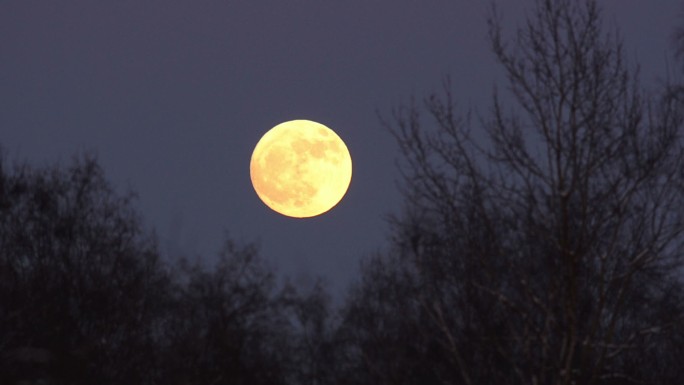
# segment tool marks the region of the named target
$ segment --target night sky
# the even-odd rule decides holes
[[[139,193],[138,207],[148,227],[156,230],[163,251],[172,257],[201,255],[208,259],[218,251],[227,232],[234,240],[259,243],[261,252],[280,272],[300,281],[323,275],[335,291],[355,277],[361,257],[386,247],[388,231],[386,216],[401,209],[395,163],[398,153],[391,136],[382,128],[376,112],[389,117],[391,109],[413,96],[419,99],[440,88],[444,76],[450,75],[458,104],[486,117],[494,84],[506,89],[486,39],[487,0],[368,0],[336,1],[272,0],[268,1],[88,0],[51,1],[7,0],[0,2],[0,143],[9,161],[27,161],[35,165],[68,164],[75,153],[95,152],[110,181],[122,192],[129,188]],[[353,179],[346,197],[333,210],[318,218],[294,219],[275,214],[258,199],[249,180],[249,159],[258,140],[270,127],[292,119],[310,119],[327,125],[345,140],[353,159]],[[671,58],[670,37],[677,25],[684,23],[681,0],[603,0],[607,26],[621,28],[631,64],[641,63],[644,86],[653,87],[678,66]],[[521,20],[531,1],[500,1],[499,8],[509,31]]]

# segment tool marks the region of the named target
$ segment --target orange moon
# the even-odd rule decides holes
[[[250,162],[250,173],[252,184],[259,198],[269,207],[279,213],[289,217],[302,218],[317,216],[330,210],[343,198],[351,181],[352,171],[352,163],[350,154],[344,142],[333,130],[321,124],[307,120],[294,120],[279,124],[264,134],[255,147]]]

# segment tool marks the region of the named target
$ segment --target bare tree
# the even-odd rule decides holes
[[[561,384],[624,383],[673,383],[681,372],[674,369],[665,374],[647,368],[670,359],[674,346],[665,342],[669,339],[681,340],[684,317],[682,281],[684,211],[684,154],[681,107],[673,96],[648,94],[640,88],[636,70],[625,63],[619,36],[604,31],[596,1],[540,0],[511,40],[505,39],[495,8],[488,21],[493,52],[507,75],[510,99],[495,92],[490,117],[481,119],[474,130],[471,117],[458,112],[447,81],[444,94],[428,98],[423,105],[412,104],[395,111],[394,120],[385,123],[401,145],[403,185],[407,208],[404,214],[394,219],[395,253],[381,262],[397,271],[383,273],[410,289],[401,301],[414,311],[402,314],[435,340],[454,371],[441,377],[437,383]],[[373,323],[385,322],[397,308],[386,315],[378,314],[356,325],[370,331]],[[368,297],[358,300],[377,311],[392,304],[388,297],[373,305]],[[385,281],[376,279],[360,286],[368,295]],[[511,99],[516,103],[512,113],[503,105]],[[380,364],[378,358],[367,364],[368,369]],[[360,357],[372,351],[362,345]],[[378,383],[402,383],[388,378]],[[488,140],[475,139],[482,131]],[[358,344],[371,342],[366,336]]]
[[[395,259],[373,258],[363,265],[362,280],[350,293],[343,311],[343,322],[338,331],[338,348],[340,352],[340,364],[343,368],[344,384],[444,384],[454,377],[454,369],[442,342],[444,335],[431,326],[431,321],[425,309],[427,291],[401,262]]]
[[[335,367],[337,363],[334,358],[333,329],[330,298],[321,279],[312,283],[302,283],[297,286],[288,283],[285,297],[293,327],[291,353],[293,360],[294,383],[301,384],[320,385],[334,382]]]
[[[194,263],[185,262],[176,276],[177,285],[173,295],[174,303],[164,327],[163,372],[161,383],[174,384],[287,384],[290,379],[290,323],[286,316],[285,302],[276,287],[274,275],[259,256],[255,244],[240,246],[229,240],[225,244],[214,267],[209,267],[198,261]]]
[[[0,164],[0,331],[0,382],[12,383],[26,375],[36,375],[57,384],[142,382],[149,378],[147,367],[155,352],[151,329],[161,311],[160,306],[168,279],[159,261],[154,239],[143,230],[131,203],[132,195],[118,195],[106,181],[94,158],[86,156],[78,159],[67,169],[56,167],[37,169],[25,165],[10,168]]]

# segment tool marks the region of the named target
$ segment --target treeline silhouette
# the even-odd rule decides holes
[[[399,108],[383,123],[400,144],[404,209],[390,220],[391,248],[366,258],[342,305],[335,309],[322,283],[306,288],[280,283],[251,244],[241,245],[227,239],[213,266],[185,260],[174,264],[161,257],[154,236],[143,228],[130,194],[116,194],[94,157],[80,155],[68,168],[0,164],[0,384],[471,384],[681,384],[684,379],[684,192],[683,88],[673,83],[648,93],[641,88],[636,70],[625,64],[621,42],[614,33],[604,33],[597,1],[538,0],[513,39],[505,40],[495,7],[488,18],[490,43],[508,79],[506,99],[495,92],[491,114],[475,122],[453,102],[448,81],[443,92]]]
[[[1,167],[0,175],[0,383],[95,384],[268,384],[305,383],[313,375],[316,340],[321,320],[326,317],[328,299],[319,285],[308,293],[299,293],[292,287],[276,287],[275,277],[259,257],[253,245],[239,246],[227,240],[215,264],[210,269],[199,262],[171,264],[162,260],[154,238],[144,230],[131,203],[132,195],[116,195],[93,156],[82,156],[68,168]]]

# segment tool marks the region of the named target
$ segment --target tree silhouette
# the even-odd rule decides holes
[[[253,244],[239,245],[228,238],[216,258],[173,264],[160,256],[154,235],[143,228],[131,195],[116,193],[93,156],[79,156],[67,167],[8,166],[0,155],[0,384],[316,384],[544,384],[679,384],[684,375],[680,360],[684,355],[684,159],[682,86],[668,84],[658,93],[642,91],[636,71],[625,63],[618,33],[605,33],[595,0],[539,0],[513,39],[505,39],[495,7],[488,20],[491,48],[507,76],[509,93],[494,92],[491,114],[476,120],[458,110],[446,81],[443,93],[395,110],[391,119],[382,121],[400,144],[405,209],[391,220],[391,249],[365,260],[358,280],[338,313],[320,281],[308,288],[281,285]]]
[[[422,106],[413,103],[394,112],[392,121],[384,121],[401,146],[405,213],[393,219],[394,245],[392,255],[372,261],[347,309],[347,329],[356,330],[357,368],[367,371],[366,383],[407,384],[424,366],[413,368],[419,357],[436,356],[423,364],[431,367],[424,383],[507,384],[677,383],[683,374],[672,357],[682,349],[670,341],[681,341],[684,317],[682,279],[684,212],[684,150],[681,133],[682,108],[669,91],[654,96],[641,90],[636,72],[625,63],[619,38],[603,31],[596,1],[540,0],[512,41],[504,38],[495,8],[489,19],[489,34],[494,54],[507,75],[509,90],[518,112],[508,112],[500,93],[495,91],[490,118],[482,118],[475,129],[469,116],[458,113],[447,81],[444,94],[429,97]],[[477,140],[476,129],[485,133],[487,140]]]
[[[0,328],[1,382],[8,383],[26,376],[38,376],[58,384],[143,382],[146,376],[147,359],[154,347],[149,332],[159,311],[158,307],[168,278],[160,267],[154,239],[145,234],[131,205],[131,195],[118,196],[104,179],[102,172],[93,157],[86,156],[76,160],[66,171],[58,168],[33,169],[24,165],[10,170],[3,165],[0,169]]]
[[[286,297],[289,316],[292,324],[290,348],[290,352],[292,359],[292,383],[304,385],[340,384],[346,372],[343,371],[344,358],[341,354],[342,342],[338,335],[339,320],[331,304],[331,299],[325,288],[324,282],[319,279],[310,287],[302,287],[298,289],[288,284]]]
[[[335,382],[335,347],[328,297],[320,281],[311,291],[303,292],[289,284],[279,288],[273,272],[259,255],[254,244],[239,245],[228,238],[213,264],[201,259],[191,263],[185,259],[176,264],[161,261],[154,237],[144,230],[133,206],[133,194],[120,195],[110,186],[96,160],[90,156],[77,157],[69,168],[54,167],[38,168],[23,165],[12,168],[0,163],[0,332],[0,383],[5,384],[146,384],[317,384],[326,381]]]
[[[161,383],[174,384],[287,384],[289,379],[290,362],[289,351],[290,324],[286,317],[285,304],[276,288],[273,274],[259,257],[255,245],[238,246],[231,241],[227,241],[215,266],[210,269],[200,263],[185,263],[181,266],[174,295],[174,306],[165,325],[164,371]]]

